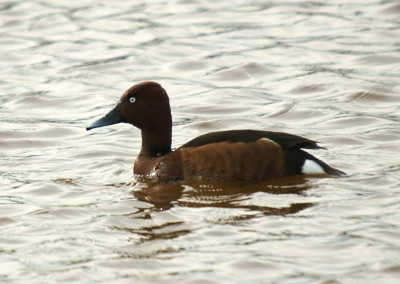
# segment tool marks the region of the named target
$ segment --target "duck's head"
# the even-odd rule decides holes
[[[171,131],[172,124],[171,113],[168,96],[165,90],[161,86],[160,84],[153,82],[143,82],[135,85],[128,89],[122,96],[118,104],[105,116],[97,120],[85,128],[89,130],[100,127],[111,125],[122,122],[131,124],[146,132]]]

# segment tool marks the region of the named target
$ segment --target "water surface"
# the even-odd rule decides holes
[[[400,80],[400,4],[395,0],[321,1],[106,1],[1,1],[0,6],[0,113],[1,117],[0,140],[0,281],[14,283],[162,283],[169,281],[180,283],[396,283],[400,277]],[[297,177],[256,184],[187,182],[182,184],[164,185],[137,180],[132,173],[133,162],[140,149],[140,131],[126,124],[85,132],[85,125],[108,112],[127,88],[143,80],[157,81],[165,87],[170,97],[174,121],[173,146],[177,147],[200,134],[217,130],[250,128],[289,132],[319,141],[329,149],[311,152],[350,175],[343,178]]]

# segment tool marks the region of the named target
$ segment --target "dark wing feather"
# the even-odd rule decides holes
[[[271,140],[275,142],[280,145],[283,150],[296,149],[304,148],[305,149],[322,149],[322,147],[318,146],[316,142],[299,136],[281,132],[276,132],[256,130],[230,130],[226,131],[212,132],[200,136],[188,142],[179,148],[198,147],[212,143],[225,142],[247,142],[249,143],[254,142],[262,138],[266,138]]]

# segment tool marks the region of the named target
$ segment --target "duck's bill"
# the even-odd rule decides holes
[[[111,110],[108,114],[101,118],[93,122],[93,123],[86,127],[87,132],[88,131],[95,128],[112,125],[115,124],[122,122],[124,122],[123,118],[120,115],[118,110],[118,106],[115,107],[115,108]]]

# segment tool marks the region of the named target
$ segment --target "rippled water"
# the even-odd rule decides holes
[[[1,88],[0,171],[0,282],[58,283],[163,283],[168,280],[177,283],[397,283],[400,278],[400,6],[397,0],[317,1],[155,1],[0,1],[0,84]],[[85,125],[106,113],[128,87],[143,80],[153,80],[162,84],[170,95],[174,121],[173,146],[178,146],[198,135],[214,130],[250,128],[290,132],[320,141],[329,150],[312,152],[333,166],[349,173],[349,177],[319,179],[314,177],[294,178],[259,184],[224,183],[165,185],[137,181],[132,173],[132,166],[140,147],[140,131],[127,125],[118,125],[86,133]]]

